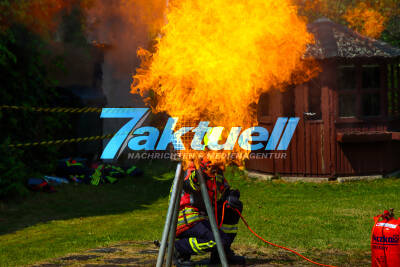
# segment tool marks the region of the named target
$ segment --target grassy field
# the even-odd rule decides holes
[[[169,189],[174,173],[174,166],[153,162],[151,166],[146,166],[144,176],[139,178],[124,178],[118,184],[95,187],[84,185],[59,187],[57,192],[52,194],[40,193],[33,193],[24,200],[0,202],[0,266],[16,266],[29,264],[75,252],[128,240],[154,240],[160,238],[166,211]],[[349,264],[355,266],[357,262],[368,262],[370,232],[373,224],[372,217],[388,208],[400,209],[400,179],[387,179],[372,182],[311,184],[301,183],[289,184],[278,181],[270,182],[255,181],[245,177],[239,172],[231,169],[227,173],[227,178],[234,187],[240,189],[244,206],[243,214],[254,230],[268,240],[298,250],[306,255],[330,264]],[[267,247],[257,239],[241,224],[235,247],[241,252],[252,250],[262,254],[278,254],[278,250]]]

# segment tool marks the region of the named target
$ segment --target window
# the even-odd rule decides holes
[[[378,65],[347,65],[338,67],[338,88],[339,116],[344,118],[349,117],[372,117],[381,115],[381,67]]]
[[[346,66],[340,66],[338,69],[338,84],[339,106],[339,117],[352,117],[356,116],[356,105],[357,99],[356,97],[357,93],[356,70],[355,65],[350,65]]]
[[[376,116],[380,115],[380,93],[375,93],[371,94],[363,94],[362,99],[362,104],[363,116]]]
[[[356,100],[356,95],[354,94],[342,94],[344,95],[339,95],[339,116],[342,117],[354,117],[356,114],[356,104],[355,106]]]
[[[362,81],[363,89],[379,89],[380,87],[380,66],[376,65],[363,65],[362,68]]]
[[[380,111],[381,107],[380,105],[381,101],[380,96],[381,78],[380,71],[380,65],[362,65],[362,86],[361,90],[362,98],[362,116],[376,116],[380,115]]]
[[[356,90],[356,69],[354,65],[350,65],[348,66],[343,66],[339,67],[339,89],[342,90],[352,91]]]
[[[257,107],[257,115],[258,121],[270,121],[274,116],[278,116],[293,117],[295,116],[294,90],[295,86],[293,85],[287,87],[282,91],[278,89],[274,88],[270,88],[268,92],[265,92],[260,95]]]

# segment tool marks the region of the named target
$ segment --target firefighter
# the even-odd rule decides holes
[[[179,240],[175,242],[175,261],[177,266],[192,266],[190,259],[191,255],[202,254],[211,251],[210,264],[216,264],[220,263],[218,251],[209,220],[206,214],[206,209],[202,197],[198,180],[199,171],[195,169],[194,164],[191,164],[187,170],[185,175],[182,195],[180,205],[177,229],[177,237]],[[202,171],[207,186],[209,198],[215,212],[222,242],[226,253],[227,259],[230,264],[245,265],[245,258],[234,254],[230,247],[237,233],[237,225],[240,217],[234,209],[242,210],[242,202],[239,200],[240,194],[238,190],[232,190],[223,175],[223,165],[212,164],[210,161],[202,160],[200,166],[200,171]],[[222,218],[222,210],[225,205],[223,222],[221,222]]]

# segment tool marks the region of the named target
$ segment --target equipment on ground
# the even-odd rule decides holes
[[[371,237],[371,253],[372,267],[396,267],[400,266],[400,219],[395,219],[393,209],[389,211],[385,210],[383,214],[374,217],[374,221],[375,221]]]

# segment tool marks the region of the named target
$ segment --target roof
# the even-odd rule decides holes
[[[306,58],[326,59],[331,58],[371,58],[375,57],[386,58],[393,58],[400,57],[400,49],[392,46],[384,42],[363,36],[343,25],[335,23],[327,18],[321,18],[308,25],[308,31],[315,35],[315,44],[309,45],[305,55]]]

